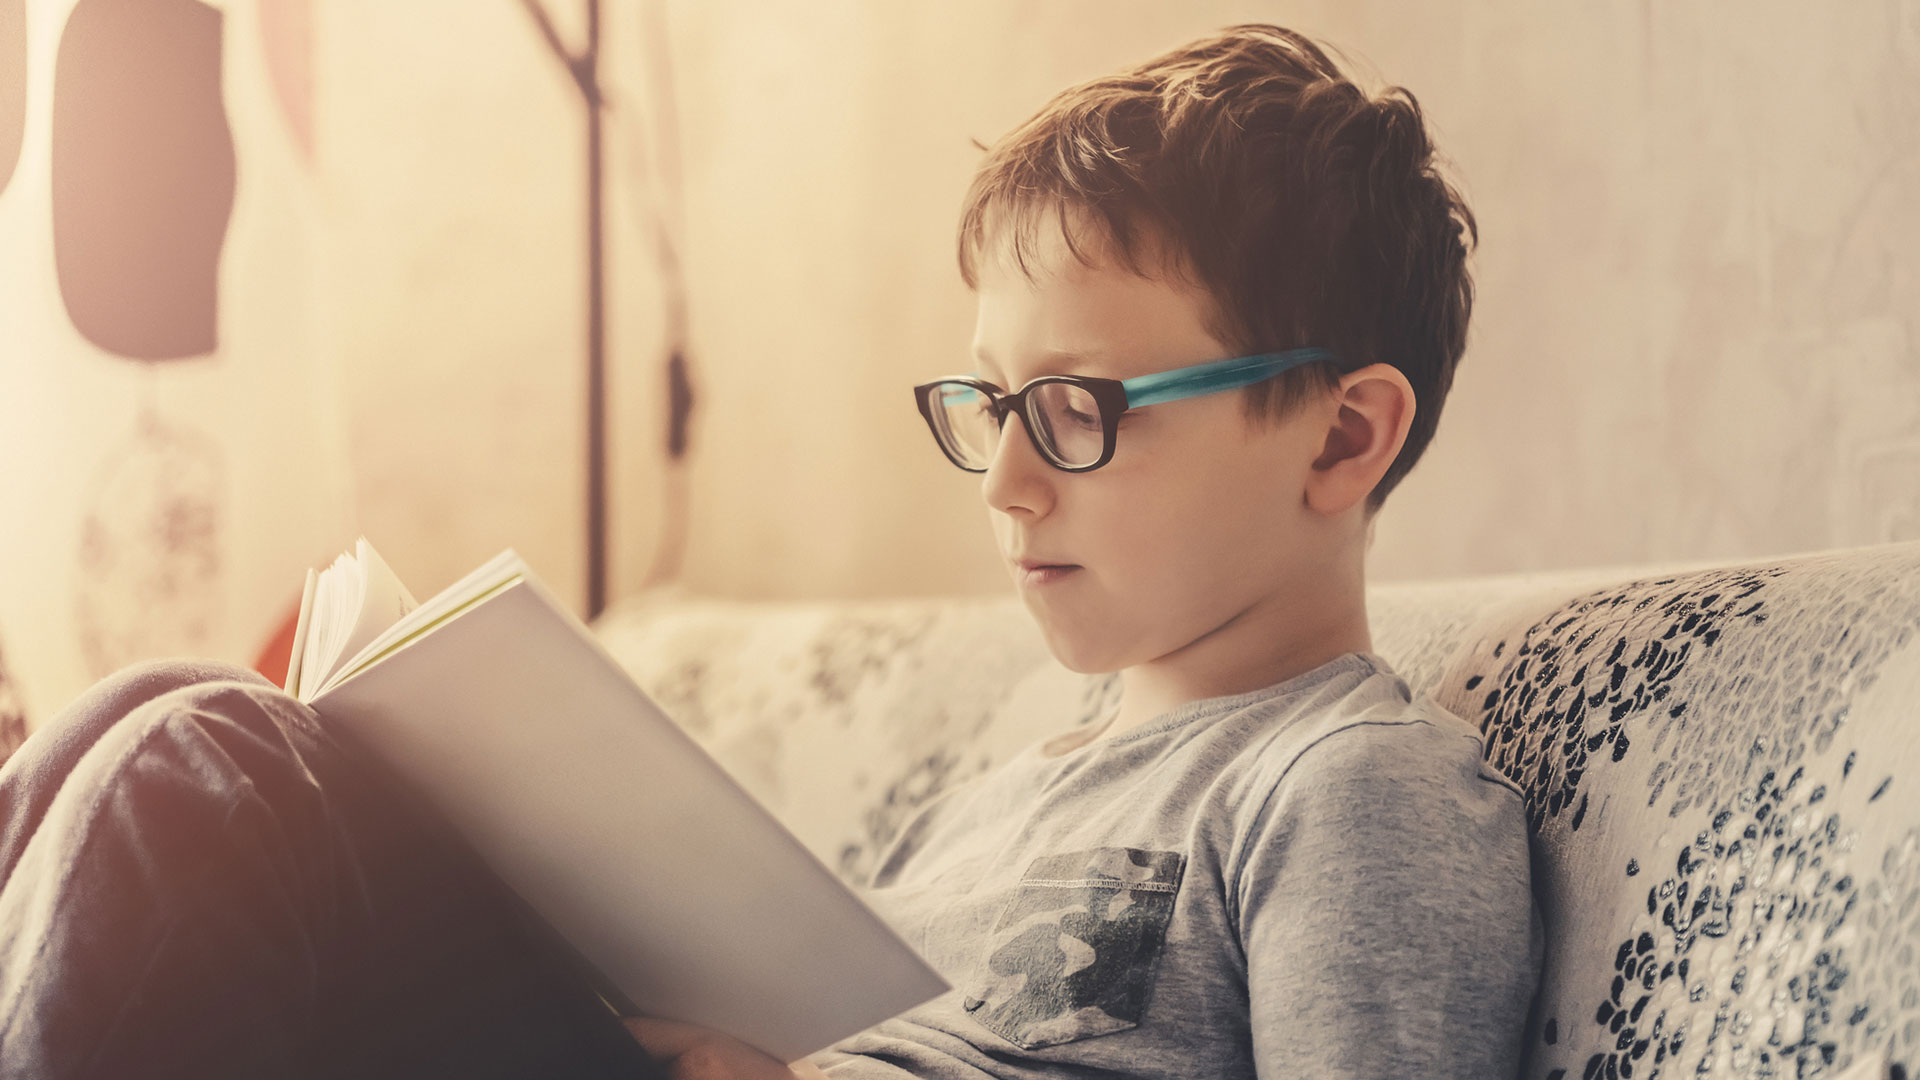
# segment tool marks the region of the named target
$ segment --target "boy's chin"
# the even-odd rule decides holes
[[[1095,648],[1091,643],[1052,631],[1043,624],[1041,630],[1049,650],[1057,662],[1070,671],[1085,675],[1105,674],[1117,671],[1127,665],[1112,653]]]
[[[1029,616],[1034,620],[1051,654],[1062,666],[1075,673],[1091,675],[1115,672],[1135,662],[1124,655],[1112,632],[1113,627],[1102,625],[1099,616],[1081,613],[1071,626],[1060,617],[1072,610],[1052,607],[1038,601],[1031,592],[1023,596]]]

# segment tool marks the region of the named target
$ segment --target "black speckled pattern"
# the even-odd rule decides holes
[[[1436,698],[1483,728],[1489,759],[1523,787],[1536,840],[1536,880],[1551,933],[1548,968],[1532,1029],[1527,1077],[1819,1077],[1848,1066],[1857,1054],[1885,1049],[1911,1073],[1920,1051],[1920,897],[1914,867],[1920,815],[1912,774],[1920,761],[1920,545],[1909,544],[1623,582],[1479,628],[1478,639],[1452,658]],[[1875,692],[1888,665],[1902,692]]]

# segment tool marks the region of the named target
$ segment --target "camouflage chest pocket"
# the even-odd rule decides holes
[[[1150,998],[1186,859],[1181,852],[1106,847],[1039,857],[1031,863],[991,932],[985,953],[965,986],[963,1007],[984,1027],[1028,1051],[1137,1027]]]

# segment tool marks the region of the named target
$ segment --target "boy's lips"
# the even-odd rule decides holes
[[[1036,559],[1021,559],[1014,562],[1016,581],[1023,586],[1036,586],[1058,581],[1069,576],[1080,568],[1077,564],[1052,563]]]
[[[1027,558],[1022,558],[1014,561],[1014,565],[1023,574],[1037,569],[1053,567],[1058,568],[1077,568],[1077,564],[1071,564],[1063,561]]]

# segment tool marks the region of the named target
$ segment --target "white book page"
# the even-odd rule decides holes
[[[352,626],[332,658],[354,656],[370,642],[400,621],[419,605],[386,563],[363,536],[357,541],[356,550],[360,586],[353,610]]]
[[[310,567],[306,572],[296,628],[290,651],[289,663],[284,688],[286,692],[301,700],[305,700],[302,672],[316,592],[318,575]]]
[[[288,678],[298,699],[309,701],[336,672],[341,656],[352,656],[419,605],[365,537],[360,537],[354,553],[344,553],[307,585]]]
[[[304,629],[296,629],[296,639],[303,639],[300,657],[295,662],[301,673],[300,682],[304,693],[297,695],[304,701],[325,678],[340,655],[340,645],[350,630],[357,611],[361,571],[353,554],[343,553],[328,567],[319,573],[314,586],[311,604],[303,614]]]
[[[495,590],[526,571],[524,562],[513,549],[507,549],[421,605],[414,605],[408,595],[409,609],[358,647],[341,650],[349,658],[343,663],[330,665],[325,677],[310,695],[317,697],[352,677],[380,658],[479,598]],[[361,550],[377,562],[380,558],[363,538]],[[392,579],[392,572],[380,561],[379,569]],[[398,579],[393,579],[393,587],[399,587]]]

